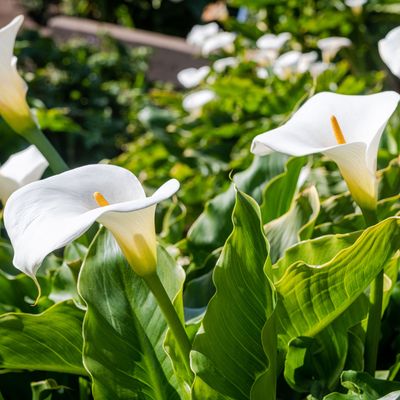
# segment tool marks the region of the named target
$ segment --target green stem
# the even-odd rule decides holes
[[[34,144],[47,160],[52,171],[56,174],[67,171],[69,169],[67,165],[53,146],[43,133],[39,128],[35,128],[24,133],[23,135],[30,143]]]
[[[177,342],[179,351],[182,357],[189,374],[192,375],[190,367],[190,360],[189,355],[191,348],[191,344],[181,321],[178,316],[174,307],[156,272],[150,275],[143,276],[143,278],[156,299],[161,310]]]
[[[365,371],[374,376],[376,369],[378,351],[380,335],[383,294],[384,275],[384,271],[381,270],[370,286],[370,303],[366,334],[364,359],[365,363]],[[376,224],[378,221],[375,210],[363,210],[363,214],[366,222],[367,227]]]

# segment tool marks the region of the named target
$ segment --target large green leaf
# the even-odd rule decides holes
[[[260,207],[262,216],[263,224],[267,223],[279,217],[288,211],[291,205],[293,198],[297,191],[298,187],[299,175],[307,160],[307,157],[297,157],[289,159],[285,167],[285,171],[271,180],[264,189],[262,197],[262,203]]]
[[[312,186],[299,194],[294,200],[289,210],[283,215],[265,225],[265,233],[271,245],[271,258],[272,262],[276,262],[283,254],[286,249],[295,244],[301,240],[310,239],[315,221],[319,212],[319,200],[317,190]]]
[[[82,267],[79,282],[79,290],[88,307],[84,322],[84,346],[83,354],[85,366],[93,378],[93,394],[96,399],[180,399],[177,388],[178,383],[174,373],[171,361],[163,347],[167,326],[155,299],[142,279],[135,274],[125,259],[111,234],[105,230],[101,230],[90,248],[86,259]],[[183,271],[177,267],[166,251],[159,247],[158,252],[158,274],[172,300],[180,290],[184,276]]]
[[[0,368],[21,370],[26,369],[69,373],[83,375],[87,374],[82,364],[82,326],[83,312],[75,307],[72,302],[67,301],[53,306],[41,314],[36,315],[19,313],[9,313],[0,317]]]
[[[300,336],[314,336],[345,311],[364,291],[375,277],[384,267],[398,249],[400,236],[399,218],[393,217],[365,230],[353,245],[341,251],[330,261],[322,264],[309,265],[301,261],[294,263],[288,268],[283,276],[275,285],[278,293],[278,302],[276,312],[279,331],[283,346],[287,345],[291,339]]]
[[[342,373],[341,381],[343,386],[349,390],[348,394],[331,393],[323,399],[325,400],[398,400],[400,393],[400,382],[387,381],[379,379],[375,379],[366,373],[353,371],[346,371]]]
[[[238,191],[233,216],[234,228],[224,247],[214,272],[214,278],[216,293],[209,303],[202,326],[194,342],[192,354],[192,364],[197,375],[215,390],[234,399],[264,399],[266,393],[273,393],[276,378],[274,374],[274,353],[276,349],[271,316],[275,305],[274,289],[267,276],[267,271],[271,272],[268,256],[268,245],[262,229],[260,212],[257,203],[247,195]]]
[[[204,251],[203,259],[213,250],[222,246],[232,229],[232,223],[230,218],[235,202],[235,185],[244,192],[249,194],[259,201],[261,200],[261,192],[265,183],[278,174],[282,173],[287,157],[277,154],[272,154],[264,157],[255,157],[253,162],[249,168],[235,175],[232,181],[234,181],[226,192],[220,194],[206,204],[204,212],[199,217],[192,226],[188,234],[188,243],[191,249],[196,252],[195,257],[198,257],[199,250]]]

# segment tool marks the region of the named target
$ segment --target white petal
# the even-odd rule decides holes
[[[183,100],[182,106],[185,110],[189,112],[197,110],[201,108],[206,104],[216,98],[216,93],[211,90],[204,89],[206,90],[201,90],[190,94],[186,96]]]
[[[270,34],[266,34],[262,36],[257,40],[256,45],[259,49],[268,50],[275,50],[279,51],[287,41],[291,38],[291,34],[287,32],[284,32],[278,35]]]
[[[234,67],[238,65],[239,63],[238,59],[234,57],[226,57],[217,60],[214,62],[213,67],[214,70],[220,73],[223,72],[226,68],[230,67]]]
[[[379,41],[378,44],[379,53],[382,59],[394,75],[400,78],[400,26],[395,28],[388,33],[385,38]]]
[[[199,85],[205,78],[209,74],[210,70],[210,66],[204,66],[199,68],[187,68],[182,70],[177,74],[177,78],[180,83],[186,88],[192,88]]]
[[[213,36],[219,32],[219,27],[217,23],[213,22],[203,25],[195,25],[188,34],[186,39],[188,43],[196,46],[201,47],[206,39]]]
[[[10,195],[18,188],[40,179],[48,165],[47,161],[35,146],[31,145],[28,148],[13,155],[0,167],[0,197],[4,205]]]
[[[139,181],[131,172],[122,168],[110,165],[90,165],[66,172],[41,181],[35,182],[23,187],[12,194],[7,203],[4,212],[4,222],[14,248],[14,265],[19,269],[29,275],[33,276],[43,260],[49,253],[64,246],[80,236],[97,220],[107,213],[124,213],[139,210],[155,204],[180,186],[174,180],[158,191],[154,195],[147,198]],[[99,208],[93,197],[93,192],[100,192],[111,205]]]
[[[318,53],[314,51],[310,52],[301,54],[297,66],[297,71],[300,73],[304,73],[310,70],[311,66],[318,58]]]
[[[322,51],[329,50],[329,51],[338,50],[344,47],[347,47],[351,45],[351,43],[350,39],[343,37],[329,37],[322,39],[318,40],[317,45]]]
[[[367,3],[368,0],[345,0],[345,4],[349,7],[354,8],[360,7]]]
[[[394,92],[384,92],[377,94],[362,96],[352,96],[329,93],[319,93],[307,101],[292,117],[287,123],[278,128],[271,131],[257,136],[253,141],[252,152],[258,155],[268,154],[272,150],[296,156],[305,155],[321,152],[326,154],[337,163],[354,197],[360,204],[359,199],[368,194],[367,205],[372,204],[371,200],[376,194],[376,182],[375,175],[377,154],[380,138],[388,120],[398,105],[400,95]],[[347,144],[337,144],[330,122],[330,116],[336,116]]]
[[[4,27],[0,29],[0,63],[8,67],[11,65],[13,56],[13,51],[16,37],[19,30],[25,18],[21,15],[14,18],[9,24]]]
[[[206,39],[202,47],[202,54],[206,56],[212,53],[221,49],[225,49],[228,50],[233,44],[236,38],[236,34],[231,32],[220,32]]]

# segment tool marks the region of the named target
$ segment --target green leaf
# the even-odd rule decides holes
[[[349,347],[349,341],[348,332],[351,327],[359,323],[367,316],[369,301],[363,294],[359,299],[354,302],[348,309],[314,337],[301,337],[293,339],[289,344],[289,348],[286,357],[284,374],[286,380],[291,387],[297,391],[302,392],[309,392],[319,399],[323,394],[335,387],[344,368],[347,360],[347,355]]]
[[[303,241],[289,248],[273,267],[274,280],[276,281],[280,279],[288,268],[298,260],[311,265],[316,265],[323,264],[335,257],[338,252],[352,245],[361,234],[363,231],[357,231],[355,232],[346,234],[328,235],[318,238]]]
[[[315,221],[319,212],[319,198],[316,190],[313,186],[298,195],[294,201],[289,211],[277,219],[274,220],[265,225],[265,233],[271,245],[271,259],[274,264],[283,254],[285,250],[301,240],[310,239]]]
[[[342,385],[349,390],[348,394],[333,393],[324,397],[324,400],[378,400],[376,399],[384,400],[396,400],[400,392],[400,382],[395,382],[372,378],[369,374],[364,372],[348,371],[344,371],[341,377],[341,381]],[[385,397],[390,394],[391,396]]]
[[[269,326],[275,303],[274,289],[267,276],[266,271],[270,266],[268,255],[268,244],[262,229],[260,212],[257,203],[247,195],[238,191],[233,216],[234,228],[225,245],[214,272],[214,281],[216,288],[216,293],[209,303],[201,328],[195,339],[192,354],[192,365],[197,375],[213,389],[234,399],[263,399],[266,393],[273,393],[276,379],[274,368],[274,353],[276,349],[273,326]]]
[[[87,310],[84,322],[84,341],[83,354],[85,366],[93,378],[93,396],[99,399],[131,399],[135,398],[146,399],[180,399],[177,389],[177,382],[170,359],[164,350],[163,344],[167,330],[167,325],[154,297],[150,292],[143,279],[136,275],[125,259],[111,234],[102,228],[92,244],[82,267],[79,280],[79,292],[87,304]],[[172,300],[181,289],[183,276],[181,270],[172,262],[166,251],[158,247],[158,274],[169,296]]]
[[[262,197],[262,203],[260,207],[262,216],[263,223],[265,224],[279,217],[287,212],[292,204],[293,198],[297,191],[299,176],[302,169],[307,161],[307,157],[297,157],[289,159],[285,167],[285,171],[271,180],[264,189]]]
[[[266,182],[283,171],[284,165],[287,157],[277,154],[273,154],[263,157],[255,157],[253,162],[249,168],[235,175],[232,183],[227,191],[217,196],[206,204],[204,212],[199,217],[192,226],[187,237],[189,246],[196,255],[201,249],[204,253],[204,258],[213,250],[222,246],[232,229],[232,223],[230,219],[235,202],[235,185],[244,192],[252,196],[257,200],[261,200],[261,191]]]
[[[53,392],[58,392],[63,393],[64,389],[68,389],[67,387],[60,385],[53,379],[47,379],[47,380],[36,382],[31,382],[32,396],[32,400],[51,400]]]
[[[82,364],[82,326],[83,312],[75,307],[71,302],[63,302],[53,306],[41,314],[36,315],[19,313],[9,313],[0,317],[0,367],[12,370],[28,369],[69,373],[83,375],[87,374]]]
[[[364,291],[375,277],[384,267],[398,249],[400,236],[399,218],[392,217],[364,231],[353,245],[341,251],[331,261],[321,264],[309,265],[301,261],[292,264],[275,286],[278,293],[278,300],[276,312],[278,323],[278,331],[285,348],[292,338],[303,336],[314,336],[328,325],[348,308]]]

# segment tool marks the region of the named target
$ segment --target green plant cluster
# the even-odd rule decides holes
[[[399,82],[384,69],[376,51],[376,42],[392,27],[400,24],[400,10],[396,2],[369,1],[361,15],[356,15],[340,1],[315,1],[231,0],[231,7],[248,6],[248,21],[226,20],[224,26],[239,33],[234,53],[243,62],[219,74],[214,69],[202,87],[215,91],[217,97],[196,113],[187,113],[181,104],[188,91],[146,81],[148,49],[128,49],[103,36],[95,45],[80,41],[60,43],[27,31],[17,43],[18,64],[29,87],[29,98],[44,131],[71,166],[111,159],[111,163],[134,171],[150,192],[171,177],[182,182],[178,196],[157,211],[158,249],[158,274],[192,342],[191,373],[186,370],[173,337],[152,294],[141,278],[132,271],[112,237],[104,228],[90,230],[84,237],[49,256],[37,275],[43,293],[35,307],[36,284],[12,266],[13,250],[3,228],[0,243],[0,399],[117,399],[270,400],[276,386],[278,400],[394,400],[400,398],[400,321],[398,317],[400,302],[399,264],[400,116],[398,109],[386,129],[378,157],[379,192],[377,214],[380,223],[366,229],[362,213],[352,199],[334,163],[323,156],[289,158],[278,153],[256,158],[248,151],[254,136],[283,124],[312,95],[325,90],[345,94],[368,94],[398,88]],[[352,38],[353,46],[340,52],[331,68],[315,78],[307,72],[284,79],[272,74],[265,78],[256,77],[257,63],[246,59],[247,49],[255,47],[255,41],[266,30],[292,32],[291,45],[314,51],[318,38],[340,34]],[[384,309],[376,377],[363,372],[369,283],[383,270],[385,274]],[[24,144],[3,123],[1,157],[5,158]]]

